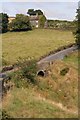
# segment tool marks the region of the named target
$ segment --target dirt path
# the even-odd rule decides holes
[[[44,58],[39,61],[38,60],[38,64],[40,64],[46,62],[50,62],[54,60],[61,59],[63,59],[65,55],[67,55],[75,50],[77,50],[78,46],[73,46],[69,48],[67,48],[65,49],[50,55]]]
[[[66,112],[71,114],[75,114],[78,115],[78,110],[76,110],[68,109],[68,108],[63,106],[62,103],[58,103],[49,99],[47,99],[44,97],[42,97],[39,93],[37,96],[38,101],[39,100],[41,100],[53,105],[56,107],[57,107],[62,110]]]

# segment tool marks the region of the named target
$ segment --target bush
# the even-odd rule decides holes
[[[21,14],[17,14],[15,19],[11,21],[13,22],[9,23],[9,29],[12,31],[22,31],[31,30],[31,25],[30,24],[29,17],[25,15]]]
[[[58,29],[65,30],[74,30],[75,28],[75,22],[74,21],[70,21],[60,20],[48,20],[48,28]]]
[[[68,73],[69,69],[67,66],[66,68],[65,68],[60,71],[60,75],[64,76]]]
[[[22,61],[24,62],[20,63],[21,71],[23,77],[28,79],[31,83],[35,83],[35,79],[37,71],[37,68],[36,61],[32,60],[33,61]]]
[[[36,78],[37,68],[36,61],[32,60],[33,61],[21,60],[23,59],[17,61],[19,62],[16,64],[18,68],[19,67],[20,70],[19,70],[15,72],[13,72],[15,73],[11,75],[12,79],[14,82],[16,87],[18,88],[23,87],[27,87],[28,84],[26,83],[34,84],[35,85],[37,81],[36,82]]]

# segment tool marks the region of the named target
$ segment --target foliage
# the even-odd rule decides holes
[[[70,30],[75,29],[76,26],[75,21],[71,21],[59,20],[48,20],[48,28],[52,28],[63,29],[72,29]]]
[[[42,15],[43,15],[43,13],[40,9],[36,10],[32,9],[28,9],[27,15],[28,13],[31,17],[31,15],[37,15],[35,14]]]
[[[8,15],[4,13],[0,13],[0,33],[4,33],[8,31]]]
[[[40,28],[44,28],[45,23],[46,21],[46,17],[44,15],[40,15],[39,18],[39,26]]]
[[[37,68],[36,61],[32,60],[33,61],[28,61],[23,59],[19,59],[17,65],[16,63],[17,67],[19,67],[20,70],[19,70],[12,75],[11,75],[16,87],[18,88],[23,87],[27,87],[28,84],[26,83],[36,84],[36,80],[35,77],[36,79]]]
[[[35,11],[33,10],[35,9],[28,9],[27,15],[28,13],[31,17],[31,15],[36,15]]]
[[[19,63],[19,64],[21,68],[21,72],[23,77],[28,79],[29,80],[31,81],[29,82],[35,83],[35,79],[37,71],[37,67],[36,62],[35,60],[28,61],[24,60],[20,62]]]
[[[39,9],[34,11],[36,12],[35,13],[39,15],[43,15],[43,12]]]
[[[76,36],[76,40],[77,46],[78,44],[80,48],[80,5],[79,8],[77,10],[77,17],[76,15],[77,22],[77,26],[75,34]],[[79,3],[80,3],[80,2],[79,1]]]
[[[31,25],[30,24],[29,17],[25,15],[21,14],[17,14],[15,19],[13,20],[12,21],[9,25],[10,30],[15,31],[22,31],[31,30]]]
[[[17,71],[12,74],[10,74],[11,80],[14,84],[15,86],[15,87],[19,88],[23,88],[21,87],[25,88],[29,85],[27,83],[27,79],[28,78],[24,79],[20,70],[18,71]]]
[[[66,68],[65,68],[60,71],[60,75],[64,76],[68,73],[69,69],[67,66]]]

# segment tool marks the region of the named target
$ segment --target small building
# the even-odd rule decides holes
[[[38,15],[31,15],[30,17],[29,15],[31,26],[34,27],[38,28],[39,26],[39,19]]]

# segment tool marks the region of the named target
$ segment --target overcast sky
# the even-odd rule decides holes
[[[14,16],[19,13],[26,14],[28,10],[29,8],[30,10],[30,8],[35,10],[36,9],[40,9],[44,12],[45,16],[49,19],[55,19],[70,20],[74,20],[76,15],[76,9],[78,8],[78,4],[77,0],[76,2],[59,2],[61,1],[55,2],[57,1],[53,2],[47,2],[49,1],[45,2],[9,2],[9,0],[4,0],[2,3],[2,0],[0,2],[0,12],[4,12],[8,14],[10,16]],[[1,3],[2,5],[2,11],[1,8]],[[15,1],[20,1],[18,0],[17,0]]]

